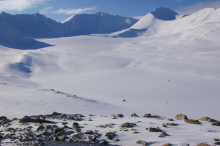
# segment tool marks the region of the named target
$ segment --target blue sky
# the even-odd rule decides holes
[[[203,8],[210,7],[220,7],[220,0],[0,0],[0,12],[4,11],[11,14],[32,14],[38,12],[42,14],[59,22],[63,21],[69,17],[78,14],[91,14],[99,12],[104,12],[109,13],[115,15],[119,15],[129,17],[139,16],[143,16],[160,6],[166,7],[176,11],[181,14],[190,14]]]

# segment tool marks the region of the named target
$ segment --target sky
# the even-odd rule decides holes
[[[33,14],[38,12],[46,16],[59,22],[61,22],[74,15],[79,14],[93,14],[99,12],[105,12],[114,15],[118,15],[128,17],[143,16],[161,6],[169,8],[175,11],[180,14],[185,14],[189,15],[203,8],[210,7],[216,7],[220,8],[220,0],[0,0],[0,12],[4,11],[4,12],[12,14]]]

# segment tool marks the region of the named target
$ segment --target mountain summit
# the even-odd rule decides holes
[[[167,20],[173,20],[177,18],[175,16],[179,14],[174,11],[168,8],[162,7],[160,7],[156,9],[152,12],[150,13],[152,14],[158,19],[165,20],[169,21]]]

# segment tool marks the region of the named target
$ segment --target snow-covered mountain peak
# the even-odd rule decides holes
[[[156,9],[152,12],[150,13],[152,14],[157,18],[163,20],[172,20],[176,19],[176,15],[177,15],[179,14],[174,11],[168,8],[162,7],[160,7]]]

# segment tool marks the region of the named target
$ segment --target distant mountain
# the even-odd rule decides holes
[[[216,22],[220,22],[219,15],[220,17],[220,9],[218,8],[209,8],[203,9],[191,15],[187,16],[188,15],[181,16],[179,15],[175,12],[167,8],[159,7],[161,8],[157,8],[154,12],[149,13],[142,18],[135,24],[131,27],[127,29],[117,32],[111,34],[111,36],[116,37],[135,37],[141,35],[149,35],[157,33],[161,35],[167,35],[180,32],[184,30],[187,30],[195,28],[205,24]]]
[[[92,14],[80,14],[73,16],[70,20],[63,23],[63,24],[67,29],[71,31],[72,34],[83,34],[102,33],[110,33],[128,28],[135,24],[138,20],[137,20],[133,18],[124,17],[116,15],[111,15],[107,13],[99,12],[100,13]]]
[[[174,19],[177,13],[167,8],[159,7],[154,11],[150,13],[149,13],[143,17],[136,23],[128,29],[127,29],[114,33],[113,34],[114,37],[136,37],[146,31],[148,28],[156,26],[157,24],[162,22],[163,21],[171,20],[171,19],[175,20]]]
[[[12,48],[19,49],[24,49],[22,50],[29,49],[37,49],[51,46],[51,45],[41,42],[35,40],[29,37],[19,30],[15,28],[6,22],[5,22],[0,19],[0,45],[1,45]]]
[[[13,15],[3,12],[0,15],[0,19],[5,22],[6,22],[15,28],[19,30],[25,34],[31,37],[37,38],[41,38],[69,36],[88,34],[95,33],[93,34],[102,33],[110,33],[128,28],[135,24],[138,20],[131,18],[124,17],[116,15],[111,15],[106,13],[88,14],[81,14],[73,16],[70,20],[63,23],[56,22],[56,21],[46,17],[45,16],[38,13],[32,14],[19,14]]]
[[[13,15],[3,12],[0,15],[0,19],[5,22],[6,22],[15,28],[19,29],[21,31],[25,34],[31,37],[37,38],[46,37],[54,37],[61,36],[67,33],[63,25],[62,24],[57,22],[38,13],[32,14],[21,14]]]
[[[138,20],[131,18],[124,17],[116,15],[111,15],[106,13],[88,14],[84,14],[76,15],[69,20],[64,23],[57,22],[38,13],[32,14],[21,14],[13,15],[3,12],[0,15],[1,24],[0,25],[0,44],[8,47],[20,49],[36,49],[40,47],[46,47],[51,45],[45,44],[37,41],[31,38],[49,38],[69,36],[82,35],[87,34],[110,33],[128,28],[135,24]]]

